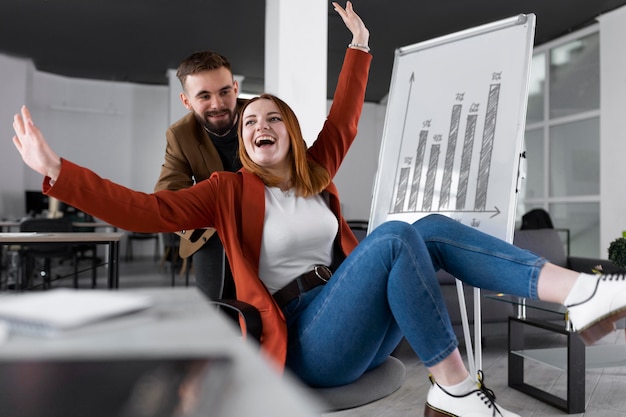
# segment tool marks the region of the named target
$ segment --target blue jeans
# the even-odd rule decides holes
[[[313,386],[333,386],[346,384],[355,380],[366,371],[379,365],[391,354],[403,336],[427,367],[435,365],[452,353],[458,346],[436,275],[438,269],[444,269],[459,279],[475,287],[537,299],[537,280],[545,259],[441,215],[430,215],[412,224],[398,221],[392,221],[382,224],[360,243],[335,272],[328,284],[314,288],[285,306],[289,337],[287,367],[305,382]]]

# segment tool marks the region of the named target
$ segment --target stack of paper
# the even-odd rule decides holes
[[[55,289],[49,291],[0,296],[0,320],[8,323],[11,331],[35,335],[52,336],[58,333],[145,309],[151,306],[150,298],[144,295],[124,293],[116,291],[98,290],[87,290]]]

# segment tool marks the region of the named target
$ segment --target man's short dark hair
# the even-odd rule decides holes
[[[219,69],[223,67],[232,72],[231,65],[227,58],[217,53],[210,51],[203,51],[199,52],[195,52],[180,63],[178,67],[176,75],[180,82],[182,87],[184,88],[184,84],[186,77],[200,72]]]

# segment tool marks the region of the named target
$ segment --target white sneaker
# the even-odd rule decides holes
[[[568,311],[567,317],[570,321],[576,331],[579,333],[585,344],[590,345],[614,330],[616,321],[626,316],[626,275],[599,275],[593,293],[587,299],[567,305]]]
[[[520,417],[519,415],[506,410],[495,403],[495,394],[481,382],[477,383],[477,389],[463,395],[454,395],[448,392],[444,389],[431,378],[433,384],[428,393],[425,408],[424,417]],[[483,380],[481,371],[479,375],[479,381]]]

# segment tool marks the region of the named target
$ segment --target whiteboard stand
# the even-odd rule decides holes
[[[438,213],[511,243],[513,239],[523,143],[535,24],[535,14],[521,14],[513,17],[405,47],[396,50],[369,223],[368,233],[382,223],[391,220],[413,222],[430,214]],[[456,280],[471,373],[475,379],[482,366],[481,298],[479,289],[474,289],[474,356],[462,283]]]
[[[479,288],[473,288],[474,304],[474,347],[476,354],[475,358],[471,340],[469,322],[465,300],[463,284],[460,280],[456,279],[456,284],[463,329],[464,338],[466,342],[466,350],[468,361],[470,375],[477,381],[478,371],[482,369],[482,330],[481,307],[481,293]]]

